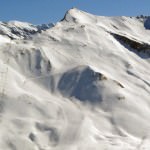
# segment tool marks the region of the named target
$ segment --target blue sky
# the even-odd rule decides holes
[[[123,16],[121,15],[128,16],[136,16],[142,14],[146,15],[150,15],[150,0],[0,0],[0,20],[3,21],[16,20],[28,22],[36,24],[47,23],[52,22],[56,22],[63,18],[64,15],[66,11],[73,7],[92,13],[92,14],[110,16]]]

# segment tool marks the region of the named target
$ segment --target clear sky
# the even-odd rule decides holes
[[[16,20],[28,22],[36,24],[54,22],[54,23],[62,19],[66,11],[73,7],[98,15],[111,16],[136,16],[141,14],[146,15],[150,15],[150,0],[0,0],[0,20],[3,21]]]

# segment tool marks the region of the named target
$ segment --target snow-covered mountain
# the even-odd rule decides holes
[[[10,22],[0,22],[0,120],[0,150],[150,150],[150,135],[149,131],[150,127],[150,34],[150,17],[111,17],[95,16],[76,9],[72,9],[68,11],[63,19],[55,25],[50,24],[46,25],[36,26],[31,24],[14,21]]]
[[[11,21],[9,22],[0,22],[0,35],[3,35],[8,37],[13,40],[14,39],[21,39],[29,37],[31,35],[39,33],[44,30],[48,29],[54,26],[52,23],[39,25],[34,25],[24,22],[15,21]]]

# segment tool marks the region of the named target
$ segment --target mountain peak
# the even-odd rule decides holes
[[[65,15],[63,19],[61,20],[64,21],[70,22],[81,23],[88,23],[90,20],[90,22],[93,21],[94,15],[88,13],[80,10],[76,8],[71,8],[73,9],[68,10]]]
[[[73,21],[75,21],[76,18],[79,14],[78,15],[79,11],[77,8],[71,8],[73,9],[69,9],[66,13],[63,19],[61,20],[64,21],[64,20],[68,22]]]

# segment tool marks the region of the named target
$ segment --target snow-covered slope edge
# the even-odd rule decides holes
[[[2,31],[0,35],[0,114],[1,120],[0,125],[1,129],[0,134],[0,149],[11,150],[71,150],[131,150],[149,150],[150,140],[149,132],[150,110],[150,51],[150,31],[145,26],[146,21],[135,17],[109,17],[95,16],[76,9],[71,9],[66,14],[64,19],[51,28],[47,28],[39,32],[40,27],[36,27],[27,23],[27,24],[14,22],[12,27],[21,33],[21,36],[8,30],[4,30],[2,23],[0,26]],[[36,32],[29,35],[24,29]]]

